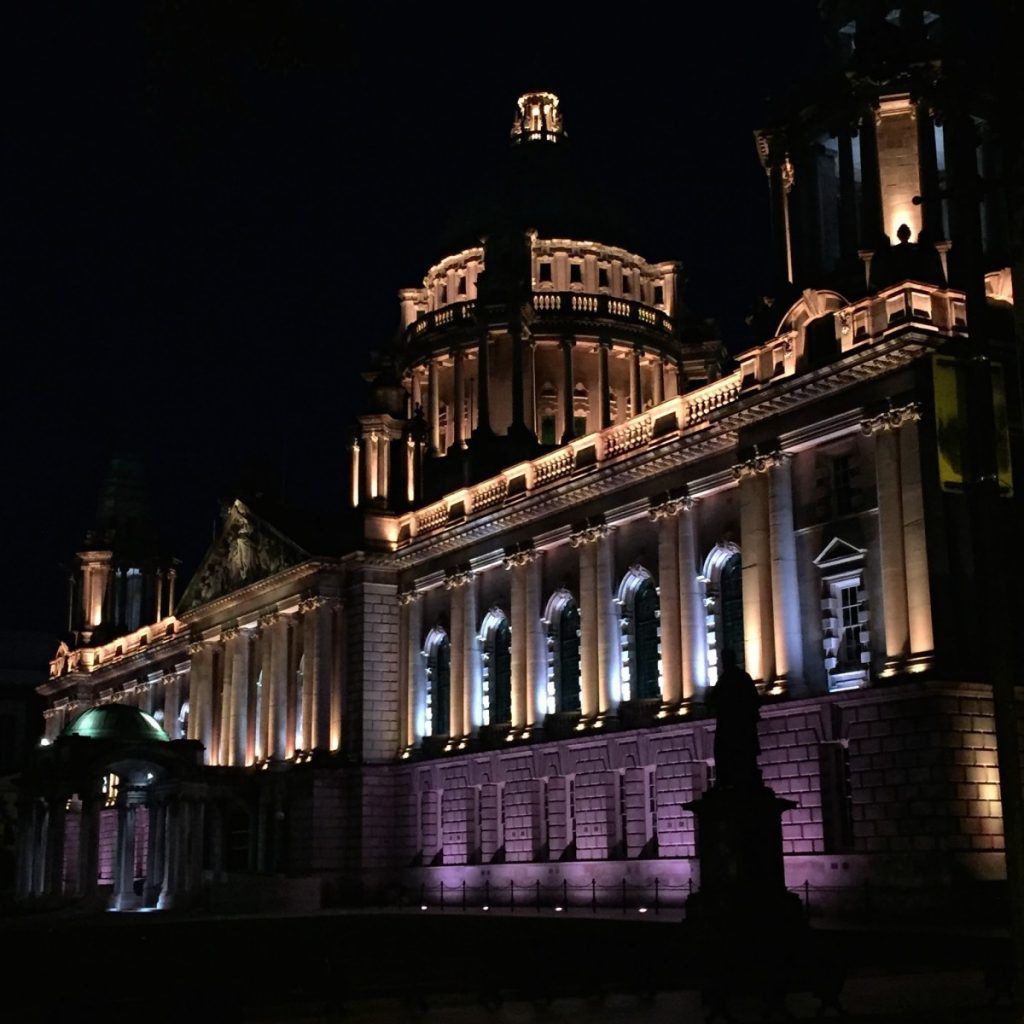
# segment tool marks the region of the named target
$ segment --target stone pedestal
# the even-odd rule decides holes
[[[762,785],[730,787],[717,786],[685,807],[696,815],[698,857],[700,865],[700,889],[686,903],[687,926],[712,1012],[728,1012],[728,1003],[734,994],[755,992],[770,1005],[780,1004],[786,992],[796,987],[792,966],[801,963],[809,935],[799,897],[786,891],[782,847],[781,816],[797,805]]]

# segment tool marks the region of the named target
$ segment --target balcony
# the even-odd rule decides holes
[[[540,291],[532,294],[535,327],[547,323],[558,324],[561,329],[568,323],[578,326],[624,328],[642,332],[648,336],[652,333],[667,340],[673,337],[675,328],[673,319],[661,310],[637,301],[602,293]],[[466,332],[477,326],[477,301],[467,301],[448,305],[420,316],[405,331],[406,347],[430,350],[451,344],[453,332]]]

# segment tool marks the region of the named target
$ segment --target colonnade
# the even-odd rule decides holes
[[[88,900],[96,896],[99,882],[103,814],[116,815],[109,908],[122,911],[147,907],[170,908],[188,900],[200,885],[204,859],[206,817],[216,816],[216,807],[205,802],[203,792],[188,794],[177,785],[126,786],[114,805],[94,790],[82,796],[64,792],[24,802],[19,815],[16,890],[18,898],[73,897]],[[219,860],[223,844],[212,843],[212,855]],[[144,879],[141,892],[135,891],[138,877]]]
[[[286,760],[315,749],[338,749],[341,728],[340,613],[339,603],[317,596],[302,600],[292,611],[267,613],[249,625],[226,628],[220,634],[191,644],[190,712],[187,738],[198,740],[205,747],[207,764],[247,765],[268,760]]]
[[[488,366],[493,357],[491,350],[503,341],[485,331],[474,348],[453,348],[450,352],[435,354],[410,372],[412,404],[424,407],[430,450],[443,455],[449,445],[462,448],[476,431],[501,433],[508,426],[541,435],[542,417],[549,414],[557,418],[556,440],[565,444],[575,436],[574,423],[580,410],[573,405],[577,383],[583,382],[588,401],[587,432],[603,429],[630,415],[636,415],[648,405],[656,405],[679,392],[679,369],[665,357],[646,354],[641,346],[629,345],[604,336],[585,344],[570,334],[558,339],[535,339],[523,331],[510,336],[511,353],[509,423],[497,422],[491,413],[495,405]],[[541,387],[549,375],[557,393],[549,410],[541,400]],[[541,369],[539,357],[542,350],[549,360],[548,370]],[[371,493],[369,465],[362,471],[367,478],[366,493]],[[469,376],[468,361],[475,361],[475,380]],[[618,414],[613,418],[611,397],[616,395]],[[449,423],[442,424],[442,403],[446,407]],[[364,438],[364,462],[372,457]],[[373,436],[378,440],[385,435],[377,429]],[[613,371],[613,359],[624,366]]]
[[[704,593],[697,568],[695,502],[675,498],[652,507],[650,515],[657,522],[662,714],[671,714],[702,693],[707,684]],[[622,698],[622,613],[616,597],[618,579],[614,553],[614,528],[602,522],[574,531],[565,541],[577,552],[579,628],[580,726],[598,728],[617,715]],[[550,617],[557,613],[545,609],[543,550],[527,547],[507,551],[489,571],[504,570],[508,575],[506,607],[511,634],[511,705],[510,738],[529,736],[554,709],[554,680]],[[465,569],[448,573],[441,584],[447,597],[450,676],[449,747],[459,748],[484,725],[481,656],[484,637],[479,634],[479,573]],[[411,589],[400,595],[400,635],[404,698],[402,745],[408,750],[432,732],[428,714],[425,636],[430,624],[424,622],[424,592]]]
[[[892,671],[927,665],[934,647],[918,433],[919,407],[913,404],[891,409],[861,423],[862,433],[874,437],[876,474],[878,495],[881,578],[884,606],[886,669]]]

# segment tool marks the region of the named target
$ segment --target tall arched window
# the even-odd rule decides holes
[[[507,618],[501,609],[492,608],[483,621],[480,636],[483,652],[483,721],[484,725],[509,723],[511,719],[511,631]]]
[[[580,711],[580,617],[577,604],[568,590],[561,589],[549,601],[545,617],[548,627],[549,664],[548,681],[548,714]]]
[[[446,736],[449,732],[451,647],[449,637],[443,629],[435,627],[428,635],[424,649],[427,665],[426,722],[426,734]]]
[[[657,590],[649,572],[640,566],[633,566],[624,577],[619,589],[618,602],[621,610],[622,650],[622,700],[655,699],[661,697],[660,678],[660,650],[659,599]]]
[[[728,649],[735,654],[738,666],[742,669],[744,664],[742,566],[739,548],[733,542],[722,542],[715,546],[706,558],[702,576],[706,589],[708,672],[708,681],[711,686],[717,682],[722,653]]]

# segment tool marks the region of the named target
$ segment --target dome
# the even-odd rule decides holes
[[[115,740],[125,742],[169,742],[169,737],[152,716],[136,708],[121,704],[108,704],[88,709],[65,728],[63,735],[74,735],[103,740]]]

